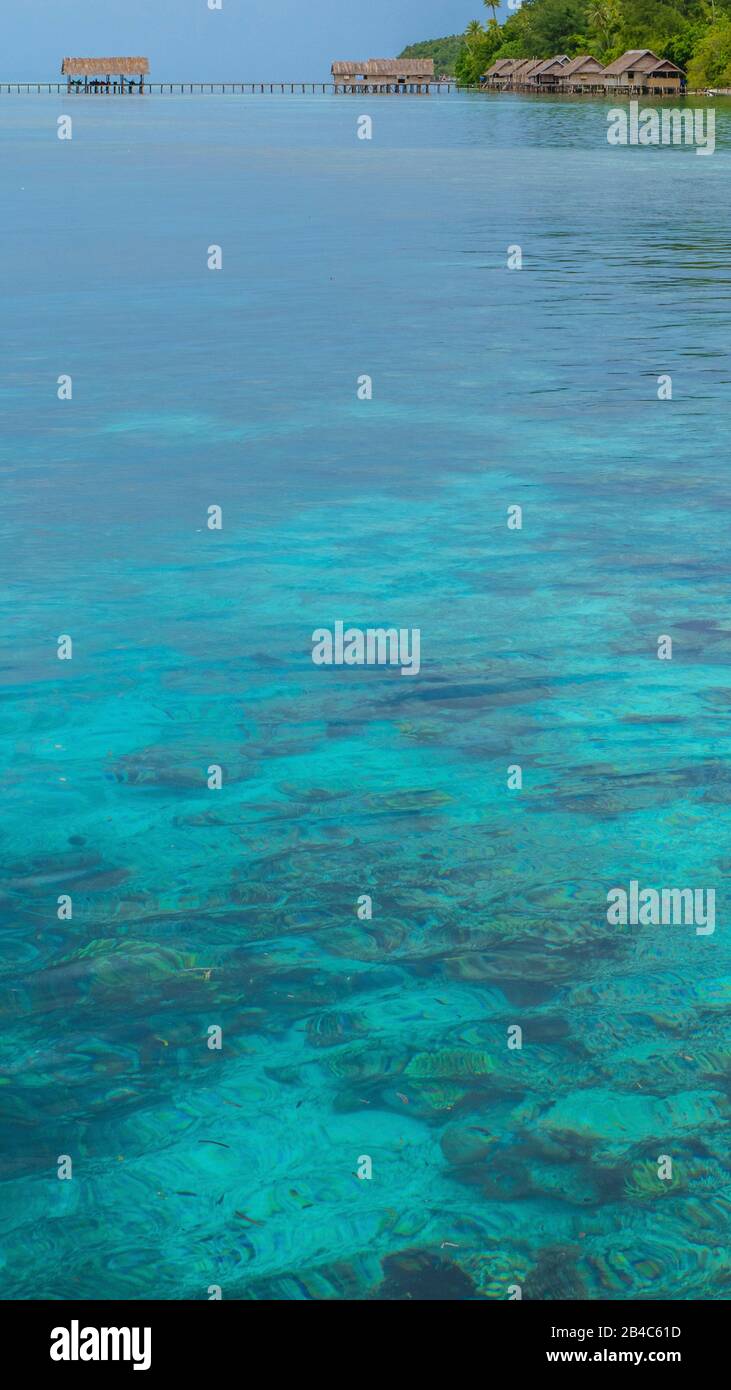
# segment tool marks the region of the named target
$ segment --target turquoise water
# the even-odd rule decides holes
[[[83,1298],[232,1299],[507,1298],[516,1283],[528,1299],[727,1298],[729,1290],[729,765],[731,623],[728,608],[731,106],[718,104],[718,150],[609,148],[604,103],[465,94],[447,98],[195,97],[77,102],[36,96],[3,98],[0,151],[4,214],[0,551],[3,706],[0,1033],[0,1274],[3,1298]],[[334,623],[421,629],[421,673],[313,666],[311,632]],[[717,928],[608,926],[606,893],[629,882],[716,890]],[[74,140],[56,140],[56,117],[73,114]],[[373,116],[373,141],[356,139],[356,117]],[[523,247],[523,271],[506,270],[507,246]],[[658,635],[673,635],[673,661],[657,660]],[[223,532],[207,530],[209,505],[223,506]],[[206,269],[209,245],[223,247],[223,272]],[[673,400],[657,400],[657,377],[672,374]],[[58,635],[73,637],[73,661],[57,660]],[[507,507],[523,506],[523,531],[507,529]],[[356,399],[359,375],[373,376],[373,400]],[[507,790],[507,767],[523,767],[523,790]],[[673,1158],[672,1181],[657,1180],[658,1155]],[[57,377],[69,373],[74,399],[57,400]],[[57,919],[60,894],[72,895],[72,920]],[[223,789],[205,786],[212,763],[223,767]],[[72,1158],[73,1179],[58,1180],[59,1155]],[[357,918],[360,895],[372,896],[372,920]],[[513,1025],[524,1030],[521,1051],[506,1046]]]

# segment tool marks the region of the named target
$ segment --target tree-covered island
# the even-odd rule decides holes
[[[482,0],[488,12],[483,22],[472,20],[464,34],[410,45],[402,52],[401,57],[434,57],[436,74],[454,75],[461,84],[476,85],[487,68],[499,58],[548,57],[560,52],[571,56],[590,53],[607,65],[629,49],[651,49],[661,57],[670,59],[686,71],[690,88],[731,87],[731,0],[525,0],[512,9],[503,23],[499,23],[500,0]]]

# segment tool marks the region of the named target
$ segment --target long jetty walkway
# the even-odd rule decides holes
[[[145,80],[143,88],[124,92],[125,96],[180,94],[310,94],[346,93],[343,83],[311,82],[204,82],[162,83]],[[115,89],[115,85],[95,80],[81,86],[69,85],[65,80],[61,82],[0,82],[0,94],[31,93],[105,96],[119,94]],[[347,93],[368,95],[395,94],[412,95],[449,92],[456,88],[455,80],[433,80],[417,83],[393,85],[389,88],[375,82],[371,84],[362,83],[347,87]]]

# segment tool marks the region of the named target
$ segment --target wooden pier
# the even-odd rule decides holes
[[[458,85],[454,79],[440,81],[435,79],[417,84],[392,86],[360,83],[347,87],[343,83],[321,82],[151,82],[146,80],[142,90],[138,87],[124,93],[125,97],[142,95],[225,94],[276,94],[299,95],[329,94],[349,92],[369,95],[450,93]],[[100,96],[119,95],[116,84],[93,82],[89,85],[69,88],[67,82],[13,82],[1,81],[0,95],[21,94],[62,94],[72,96]]]

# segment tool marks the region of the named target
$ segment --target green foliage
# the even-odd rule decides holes
[[[708,27],[702,22],[685,24],[665,41],[661,56],[666,57],[688,71],[694,55],[698,49],[708,31]]]
[[[459,82],[464,85],[478,85],[481,76],[494,60],[497,53],[501,48],[503,32],[497,23],[489,22],[486,29],[473,21],[466,30],[464,47],[460,53],[456,65],[456,75]]]
[[[694,87],[715,87],[731,85],[731,20],[724,18],[707,30],[696,47],[688,70],[689,84]]]
[[[580,0],[542,0],[542,3],[533,5],[527,16],[529,33],[536,44],[537,56],[566,52],[570,37],[585,32],[587,17],[587,5]]]
[[[443,38],[415,43],[408,46],[397,56],[401,58],[433,58],[436,75],[455,75],[456,62],[465,46],[465,36],[461,34]]]
[[[577,54],[589,52],[606,64],[631,48],[648,48],[672,60],[688,72],[690,86],[731,86],[731,0],[524,0],[521,8],[509,14],[502,26],[496,22],[493,0],[482,0],[490,15],[484,25],[474,19],[464,35],[407,48],[402,56],[434,56],[436,70],[453,73],[462,84],[475,85],[497,57],[547,57],[557,53]],[[451,45],[448,58],[436,56],[441,45]]]

